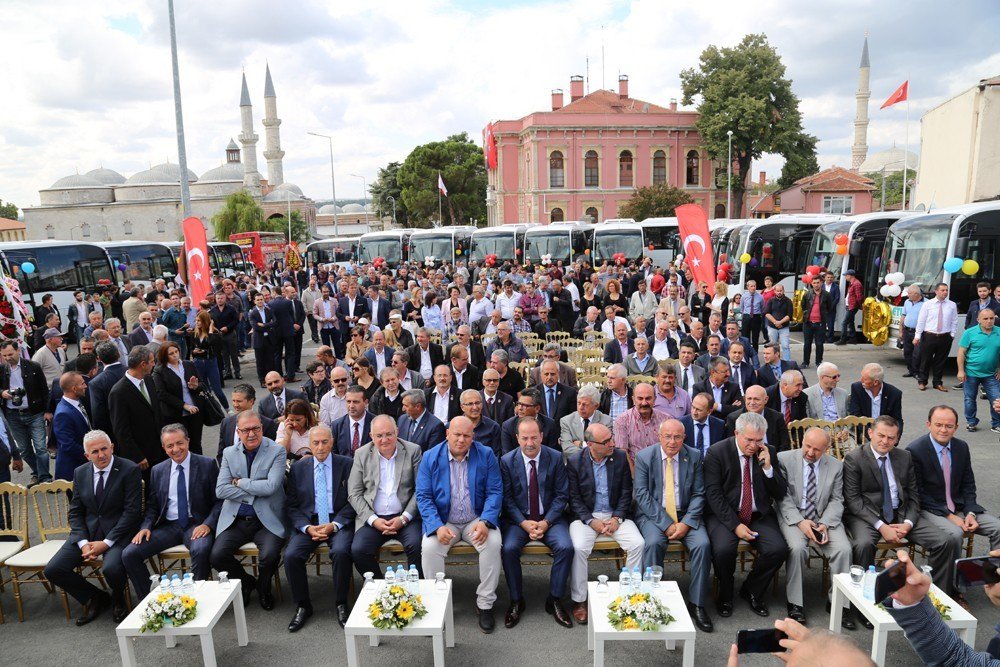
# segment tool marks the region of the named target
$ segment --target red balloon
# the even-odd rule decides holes
[[[835,236],[835,243],[838,245],[846,245],[848,242],[848,237],[846,233],[840,233]]]
[[[726,262],[727,260],[727,253],[721,253],[719,257],[720,261],[722,262]]]

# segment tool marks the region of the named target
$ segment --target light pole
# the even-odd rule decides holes
[[[293,240],[292,237],[291,213],[290,198],[290,190],[286,188],[286,202],[287,206],[288,226],[288,243],[290,246]]]
[[[168,0],[169,29],[170,35],[175,111],[176,133],[178,148],[178,163],[180,174],[179,183],[180,187],[182,208],[185,219],[191,216],[190,191],[188,177],[181,97],[174,12],[173,0]]]
[[[366,225],[370,228],[369,213],[367,209],[368,204],[367,199],[368,193],[366,179],[362,176],[354,174],[349,174],[350,176],[361,179],[363,183],[363,193],[364,209]]]
[[[311,132],[306,132],[310,135],[323,138],[327,138],[329,143],[330,157],[331,183],[334,211],[334,218],[335,236],[339,236],[339,223],[336,208],[335,182],[332,143],[332,136]]]
[[[731,178],[732,156],[732,139],[733,133],[732,129],[727,131],[728,143],[727,177],[727,202],[726,215],[727,219],[732,219],[731,206]]]
[[[890,162],[883,165],[881,169],[880,203],[880,212],[884,210],[885,179],[885,171],[888,166],[904,162],[906,159],[902,159]],[[903,208],[900,210],[905,210],[905,202],[903,202]],[[905,184],[904,186],[904,192],[905,190]]]
[[[387,195],[387,197],[392,203],[392,217],[394,228],[397,224],[396,219],[396,205],[395,198],[391,195]]]

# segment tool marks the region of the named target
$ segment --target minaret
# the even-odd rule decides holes
[[[245,173],[244,178],[244,188],[253,196],[259,196],[261,176],[257,167],[256,144],[259,138],[253,129],[253,120],[252,107],[246,79],[244,72],[242,79],[242,88],[240,105],[241,121],[242,130],[239,139],[243,147],[242,153]]]
[[[284,153],[280,147],[279,127],[281,123],[276,111],[276,97],[268,65],[266,69],[265,91],[264,95],[265,103],[265,115],[263,122],[265,129],[265,147],[264,156],[268,164],[268,181],[270,186],[276,186],[284,183],[282,160]]]
[[[870,68],[867,32],[866,32],[859,70],[858,88],[856,92],[856,117],[854,123],[854,142],[852,148],[852,170],[857,172],[867,156],[867,130],[869,122],[868,115],[868,107],[870,96],[869,82],[870,78]]]

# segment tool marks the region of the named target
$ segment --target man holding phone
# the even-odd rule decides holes
[[[831,441],[830,435],[822,429],[812,426],[803,436],[801,449],[779,452],[778,461],[781,472],[788,485],[788,492],[778,505],[780,527],[788,547],[786,566],[786,592],[788,616],[801,623],[806,623],[803,605],[802,575],[811,547],[820,550],[829,561],[831,574],[847,572],[851,564],[851,544],[841,520],[844,508],[843,497],[843,465],[838,459],[827,455]],[[856,626],[848,606],[842,617],[842,628],[855,631]]]

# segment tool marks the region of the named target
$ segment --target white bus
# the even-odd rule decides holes
[[[526,263],[539,264],[545,255],[549,255],[553,265],[560,260],[566,265],[586,255],[585,251],[591,249],[594,231],[594,225],[588,222],[576,221],[561,221],[531,228],[526,231],[524,254]]]
[[[309,269],[317,265],[322,265],[334,263],[340,266],[346,266],[352,262],[357,262],[359,257],[359,246],[360,236],[331,238],[314,241],[308,244],[305,250],[306,264]]]
[[[89,295],[103,288],[109,288],[117,282],[108,254],[98,244],[72,241],[55,240],[51,241],[28,241],[0,243],[0,260],[2,260],[4,273],[18,280],[25,302],[32,314],[35,306],[40,306],[43,294],[52,294],[54,303],[65,325],[67,309],[74,300],[73,293],[81,290]],[[31,274],[26,274],[20,267],[28,261],[36,267]]]
[[[475,260],[481,265],[488,255],[496,255],[498,266],[505,262],[520,263],[524,248],[524,241],[527,230],[538,226],[537,223],[516,223],[476,229],[472,235],[471,259]]]
[[[372,263],[377,257],[383,257],[387,266],[393,268],[409,260],[409,239],[414,230],[407,229],[378,232],[371,232],[363,234],[358,241],[358,261],[362,264]]]
[[[759,289],[763,289],[765,276],[770,276],[776,285],[780,283],[785,287],[786,295],[792,296],[799,283],[798,269],[802,258],[807,255],[815,230],[823,223],[835,220],[840,216],[811,214],[795,215],[782,214],[758,221],[748,221],[742,225],[733,227],[728,233],[727,242],[723,245],[727,262],[733,265],[735,270],[730,275],[730,295],[741,292],[749,280],[755,280]],[[744,265],[738,260],[745,253],[750,255],[750,261]]]
[[[115,270],[116,282],[120,285],[129,280],[148,285],[161,278],[169,283],[175,280],[177,273],[177,264],[172,250],[164,243],[140,241],[101,242],[99,245],[105,249]],[[125,266],[124,272],[120,267]]]
[[[415,230],[409,238],[409,254],[411,261],[424,264],[428,258],[432,258],[436,263],[445,262],[454,263],[458,261],[467,261],[470,255],[472,242],[472,236],[476,228],[472,226],[444,226],[439,228]]]

